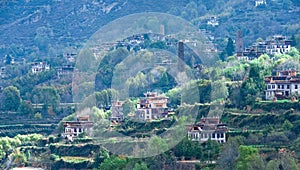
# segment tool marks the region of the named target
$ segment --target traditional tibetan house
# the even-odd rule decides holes
[[[89,119],[89,116],[80,116],[82,117],[78,117],[76,121],[69,121],[63,122],[64,129],[64,133],[61,135],[65,138],[72,141],[73,139],[77,137],[82,133],[84,132],[88,134],[91,130],[93,126],[93,121],[92,123]]]
[[[219,117],[205,117],[207,118],[202,118],[201,122],[199,122],[194,125],[187,125],[186,127],[188,134],[188,138],[193,141],[204,142],[205,142],[209,139],[216,141],[220,143],[225,143],[226,141],[226,133],[228,130],[227,125],[222,123],[220,123],[220,121]]]
[[[143,121],[155,119],[166,118],[168,117],[168,109],[167,105],[168,99],[167,97],[162,95],[158,95],[157,93],[152,92],[148,92],[144,94],[146,96],[145,97],[140,99],[140,100],[137,104],[137,108],[135,118],[139,120],[145,120]]]
[[[298,97],[300,93],[300,76],[298,76],[295,70],[284,70],[282,71],[277,71],[276,75],[274,76],[269,76],[265,77],[265,82],[267,86],[267,90],[266,88],[265,93],[266,100],[282,99],[294,97]]]

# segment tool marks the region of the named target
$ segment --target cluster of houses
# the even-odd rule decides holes
[[[157,92],[148,92],[144,94],[144,97],[140,98],[140,99],[136,106],[136,110],[134,115],[129,115],[127,116],[135,120],[146,121],[156,120],[159,119],[168,118],[168,115],[171,114],[169,109],[167,105],[168,101],[168,97],[164,96],[165,95],[160,95],[159,96]],[[112,102],[111,111],[112,111],[110,119],[111,122],[115,122],[116,123],[121,122],[124,120],[124,116],[122,106],[123,103],[120,101],[116,101],[118,102]]]
[[[200,142],[205,142],[210,139],[217,142],[222,143],[226,143],[226,133],[228,130],[226,124],[220,123],[220,117],[202,117],[201,122],[191,125],[186,125],[186,129],[189,140]],[[171,109],[168,109],[167,103],[169,98],[163,95],[159,95],[155,92],[146,92],[144,97],[140,98],[139,102],[137,104],[135,114],[131,118],[136,120],[147,121],[162,119],[168,118],[168,114],[172,114]],[[94,123],[89,120],[89,116],[83,116],[78,118],[74,121],[69,121],[63,122],[64,128],[63,137],[71,141],[78,137],[80,134],[84,132],[88,134],[90,133]],[[113,101],[111,108],[112,113],[109,119],[112,125],[118,124],[124,120],[124,116],[122,108],[122,101]]]
[[[273,55],[278,54],[283,54],[289,52],[291,48],[291,45],[292,41],[286,38],[288,37],[280,35],[275,35],[270,39],[265,41],[259,42],[254,43],[253,45],[247,48],[243,51],[237,51],[237,55],[238,59],[251,60],[257,58],[263,54]]]
[[[51,68],[49,63],[44,62],[34,62],[30,63],[31,68],[30,69],[30,73],[34,74],[38,74],[44,72],[50,71]],[[63,66],[55,68],[56,72],[57,72],[57,76],[58,78],[67,77],[72,77],[73,74],[76,70],[74,66],[70,65],[63,65]],[[0,68],[0,78],[2,78],[3,79],[8,77],[7,72],[7,68],[4,66]]]

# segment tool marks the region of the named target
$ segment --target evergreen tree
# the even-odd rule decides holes
[[[234,53],[235,49],[233,41],[231,38],[228,38],[228,41],[225,49],[227,56],[232,56]]]
[[[292,35],[291,39],[292,43],[291,41],[291,46],[293,47],[297,46],[297,43],[295,35]]]

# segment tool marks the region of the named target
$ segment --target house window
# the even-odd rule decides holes
[[[275,89],[275,85],[272,85],[272,89]]]
[[[271,89],[271,85],[268,85],[267,89]]]
[[[295,89],[298,89],[298,85],[295,85]]]
[[[284,85],[283,84],[281,88],[284,89]]]
[[[277,85],[277,88],[280,89],[280,85]]]
[[[287,85],[287,89],[290,89],[290,85]]]

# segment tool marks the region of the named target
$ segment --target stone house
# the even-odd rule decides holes
[[[124,117],[122,105],[123,103],[120,101],[113,101],[111,107],[111,115],[109,119],[112,122],[122,122],[124,119]]]
[[[145,120],[143,121],[155,119],[166,118],[168,117],[168,106],[167,108],[168,99],[166,96],[162,95],[158,95],[157,93],[153,92],[148,92],[144,94],[146,96],[145,97],[140,99],[140,100],[137,104],[137,108],[135,116],[136,119],[141,120]]]

